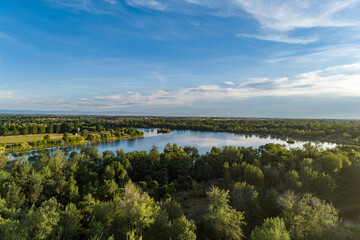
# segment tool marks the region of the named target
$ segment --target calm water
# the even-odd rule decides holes
[[[95,143],[89,143],[84,145],[89,146],[95,146],[101,154],[104,150],[109,150],[114,152],[119,148],[123,148],[126,152],[133,151],[147,151],[151,149],[154,144],[158,147],[159,151],[163,150],[167,143],[175,143],[179,146],[194,146],[198,148],[200,154],[203,154],[211,150],[212,146],[219,147],[228,145],[237,146],[250,147],[257,148],[268,143],[282,144],[291,148],[302,147],[305,142],[299,141],[294,144],[288,144],[283,138],[283,140],[268,136],[267,137],[256,135],[251,135],[217,132],[208,132],[184,130],[174,130],[169,134],[157,134],[156,129],[139,129],[145,132],[144,138],[128,139],[114,141]],[[79,151],[82,145],[75,145],[77,146],[62,147],[70,151]],[[321,143],[322,148],[332,148],[336,146],[336,144],[325,143]],[[37,151],[36,149],[33,153]]]

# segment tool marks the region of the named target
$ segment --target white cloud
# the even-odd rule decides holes
[[[117,2],[117,0],[45,0],[48,2],[52,4],[56,7],[59,7],[89,12],[95,14],[113,14],[113,11],[119,9],[114,9],[114,6]]]
[[[324,1],[304,0],[300,1],[296,0],[285,0],[281,1],[277,0],[233,0],[239,3],[241,7],[255,18],[263,30],[263,33],[259,35],[241,35],[244,36],[265,40],[288,43],[295,44],[306,44],[316,41],[319,37],[310,37],[306,38],[300,37],[292,37],[288,36],[288,32],[303,28],[336,27],[350,27],[359,26],[359,18],[353,18],[357,16],[348,16],[342,12],[360,2],[359,0],[330,0]]]
[[[344,16],[337,16],[338,13],[346,9],[359,2],[359,0],[329,0],[325,1],[307,0],[259,0],[233,0],[236,2],[246,11],[252,15],[261,25],[264,29],[271,29],[279,31],[287,31],[299,28],[326,27],[333,27],[356,26],[358,22],[351,19],[348,19]]]
[[[0,99],[7,99],[14,98],[14,96],[13,92],[9,91],[0,91]]]
[[[167,77],[162,74],[158,72],[153,72],[151,77],[155,79],[161,81],[159,82],[165,83],[167,81]]]
[[[20,98],[18,94],[15,94],[15,92],[7,90],[1,89],[0,90],[0,99],[3,100],[13,100],[19,98]],[[0,86],[1,86],[5,84],[1,83],[5,81],[2,79],[0,79]]]
[[[290,78],[286,77],[280,78],[253,78],[245,82],[237,83],[230,81],[223,82],[227,87],[219,85],[202,85],[197,87],[177,89],[170,91],[159,90],[154,92],[129,92],[83,99],[84,103],[97,104],[101,103],[101,108],[114,108],[132,106],[167,106],[171,105],[186,106],[190,106],[197,101],[202,101],[210,103],[215,101],[231,101],[231,99],[244,99],[258,97],[296,97],[303,96],[328,98],[331,97],[360,97],[360,62],[348,65],[337,66],[315,71],[302,73]]]
[[[256,39],[270,41],[286,43],[293,44],[306,44],[314,42],[318,40],[318,38],[314,37],[312,37],[307,39],[290,37],[284,34],[280,33],[274,33],[270,34],[259,35],[245,34],[237,34],[238,37],[254,38]]]
[[[133,91],[123,92],[106,95],[99,95],[92,97],[82,97],[67,99],[63,99],[58,97],[35,96],[32,94],[23,94],[0,90],[0,98],[4,104],[13,104],[20,106],[24,109],[38,108],[40,106],[45,109],[56,106],[57,109],[67,109],[100,111],[136,107],[150,108],[155,107],[180,107],[183,109],[189,109],[199,104],[215,105],[218,103],[231,105],[232,101],[237,100],[242,100],[261,97],[286,97],[286,99],[302,97],[313,97],[325,99],[333,98],[356,97],[360,98],[360,62],[352,64],[329,67],[325,69],[302,73],[291,77],[273,78],[253,78],[242,82],[228,81],[214,85],[203,85],[185,88],[180,88],[169,90],[160,89],[155,91]]]
[[[225,81],[224,84],[228,85],[232,85],[232,86],[237,84],[231,81]]]
[[[165,4],[161,3],[160,1],[152,0],[128,0],[127,2],[130,6],[134,6],[134,7],[138,6],[150,8],[158,10],[165,10],[166,7]]]

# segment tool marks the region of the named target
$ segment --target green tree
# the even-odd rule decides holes
[[[297,195],[292,192],[287,192],[279,197],[279,203],[282,209],[282,215],[289,230],[292,239],[306,240],[327,239],[328,231],[335,228],[339,221],[337,215],[335,208],[331,205],[309,194],[304,194],[303,196]]]
[[[246,164],[244,171],[244,181],[251,185],[262,186],[263,186],[264,176],[264,175],[260,168],[256,166],[250,164]]]
[[[16,238],[22,237],[19,239],[49,239],[51,235],[55,235],[55,228],[58,223],[60,219],[59,209],[60,207],[55,198],[51,198],[50,200],[43,202],[39,208],[32,207],[26,215],[23,221],[21,221],[17,231],[13,234],[18,237]]]
[[[43,137],[43,141],[46,143],[49,143],[50,141],[50,135],[46,135]]]
[[[66,144],[68,142],[70,138],[68,133],[66,131],[63,135],[62,139]]]
[[[245,224],[244,219],[242,212],[238,212],[229,205],[229,191],[221,190],[213,185],[207,193],[209,201],[209,213],[205,217],[205,230],[208,238],[221,240],[229,239],[234,240],[243,239],[244,236],[242,226]]]
[[[293,190],[295,191],[299,189],[302,185],[300,178],[297,171],[296,170],[292,170],[288,172],[286,172],[284,178],[285,178],[284,185],[286,190]]]
[[[9,131],[7,127],[0,127],[0,136],[7,136],[9,133]]]
[[[46,133],[52,134],[54,132],[54,128],[52,124],[48,124],[46,127]]]
[[[81,212],[77,209],[75,204],[71,203],[65,207],[65,210],[62,215],[59,223],[60,239],[77,239],[81,232],[81,223],[82,217]]]
[[[89,138],[88,137],[88,131],[84,130],[81,131],[81,136],[85,139]]]
[[[254,186],[249,185],[245,182],[236,182],[233,187],[231,193],[231,204],[236,210],[244,212],[245,219],[247,219],[247,225],[244,229],[248,231],[260,222],[261,218],[261,209],[259,205],[258,192],[254,190]]]
[[[29,133],[32,134],[37,134],[38,133],[38,129],[37,125],[33,125],[35,124],[31,125],[30,125],[29,129]]]
[[[253,240],[290,240],[290,235],[286,229],[283,219],[277,217],[275,218],[267,218],[264,222],[261,227],[255,227],[255,228],[251,234],[250,239]]]
[[[39,134],[43,134],[46,133],[46,126],[44,125],[38,125],[38,132]]]
[[[61,129],[60,125],[56,124],[54,126],[54,133],[60,133]]]
[[[19,128],[15,126],[14,128],[13,126],[13,135],[19,135],[20,133],[19,129],[17,129]]]
[[[135,237],[140,238],[143,234],[143,232],[149,229],[151,225],[155,222],[155,217],[159,210],[159,206],[155,204],[154,200],[145,193],[138,187],[130,181],[125,185],[124,194],[122,198],[114,201],[115,205],[118,206],[114,212],[115,216],[115,222],[119,222],[119,232],[117,232],[116,236],[121,236],[124,232],[135,231]]]
[[[333,174],[341,170],[343,166],[347,166],[351,164],[348,159],[346,155],[339,153],[335,154],[331,152],[327,151],[325,152],[323,152],[319,158],[317,160],[326,173]]]
[[[29,127],[27,126],[22,126],[20,129],[20,133],[21,135],[25,135],[29,134]]]
[[[261,202],[262,206],[262,211],[265,217],[273,217],[277,216],[280,212],[280,209],[277,203],[277,200],[280,194],[275,189],[271,189],[266,191]]]
[[[6,203],[8,207],[13,207],[17,208],[21,207],[24,203],[25,201],[25,197],[20,186],[19,186],[14,182],[8,182],[4,184],[5,190],[6,188],[6,193],[5,197]]]
[[[36,203],[38,201],[41,194],[43,190],[43,184],[42,186],[43,180],[42,175],[38,173],[33,170],[29,178],[29,183],[28,187],[29,189],[28,196],[27,200],[32,204]]]
[[[174,220],[172,224],[171,238],[169,239],[180,240],[194,240],[196,239],[196,235],[195,233],[196,227],[193,221],[191,219],[190,221],[186,219],[186,218],[183,214],[182,216]]]

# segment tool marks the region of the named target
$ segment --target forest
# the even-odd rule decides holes
[[[114,137],[144,135],[137,128],[160,128],[160,132],[168,133],[173,129],[183,129],[271,135],[296,139],[324,141],[343,143],[332,149],[322,149],[320,145],[306,144],[301,148],[287,148],[281,145],[269,144],[257,148],[228,146],[220,148],[214,147],[205,154],[199,154],[197,147],[171,144],[160,150],[155,146],[147,151],[126,152],[122,149],[100,153],[94,147],[81,147],[81,151],[70,153],[64,150],[44,149],[26,157],[17,157],[11,160],[6,155],[9,145],[0,145],[0,239],[87,239],[100,240],[123,239],[174,239],[199,239],[210,240],[245,239],[258,240],[289,239],[312,240],[318,239],[355,240],[360,238],[360,226],[347,224],[342,218],[343,214],[351,212],[360,221],[360,146],[356,146],[360,132],[360,121],[345,120],[255,119],[191,118],[68,116],[0,115],[0,133],[3,137],[33,134],[46,134],[43,140],[34,143],[39,148],[48,144],[64,144],[75,139],[94,141],[110,140]],[[60,140],[48,139],[54,133],[63,134]]]
[[[81,152],[72,152],[69,157],[63,152],[46,150],[39,154],[29,156],[28,160],[18,159],[10,161],[2,154],[0,164],[0,239],[168,239],[326,239],[359,239],[360,230],[359,226],[346,226],[339,216],[339,212],[359,208],[360,196],[360,146],[339,146],[331,150],[325,150],[310,144],[305,145],[303,149],[286,149],[280,145],[268,144],[257,149],[227,146],[222,148],[213,147],[210,152],[200,156],[196,148],[188,146],[184,147],[168,144],[161,153],[155,146],[148,151],[125,152],[120,148],[116,152],[106,151],[99,154],[95,148],[83,148]]]

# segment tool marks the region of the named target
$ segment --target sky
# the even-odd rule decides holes
[[[251,117],[309,118],[360,118],[360,0],[129,0],[0,0],[0,109],[23,110],[92,112],[102,114],[115,114],[193,116]]]

